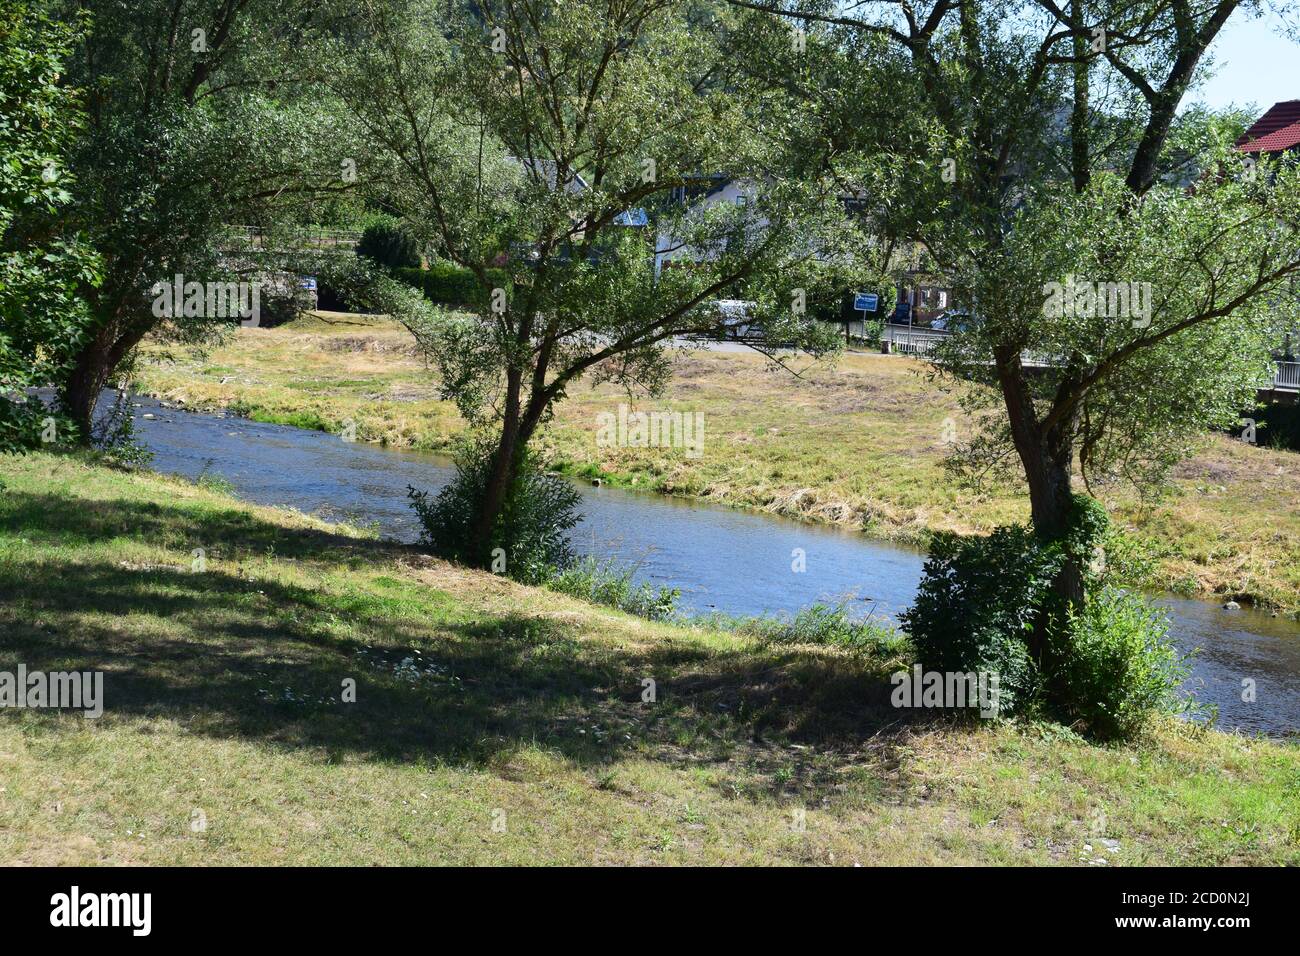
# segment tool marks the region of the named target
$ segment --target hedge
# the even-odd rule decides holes
[[[389,268],[409,268],[418,266],[420,259],[416,243],[409,233],[400,225],[388,224],[374,224],[365,228],[356,250],[357,255],[365,257]]]
[[[422,291],[428,300],[442,304],[456,306],[472,306],[484,303],[486,297],[473,271],[444,262],[435,262],[428,269],[410,268],[400,268],[392,271],[396,278]],[[489,269],[488,276],[494,287],[503,288],[509,292],[511,285],[508,274],[502,269]]]

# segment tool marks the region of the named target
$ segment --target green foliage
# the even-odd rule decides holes
[[[96,288],[83,283],[79,290],[93,321],[72,369],[58,381],[61,405],[77,424],[81,440],[90,441],[94,405],[102,388],[116,380],[145,336],[192,342],[212,341],[233,326],[229,317],[211,315],[166,317],[155,311],[153,286],[181,274],[187,282],[255,281],[288,270],[294,247],[287,235],[297,222],[315,222],[312,197],[346,191],[341,162],[362,157],[356,134],[320,83],[316,44],[325,25],[314,18],[315,0],[250,0],[236,4],[202,0],[189,4],[181,21],[171,0],[51,0],[43,5],[64,15],[85,11],[90,25],[67,64],[66,82],[85,89],[93,107],[69,152],[69,166],[78,179],[73,198],[58,223],[62,234],[83,233],[105,260],[104,282]],[[262,232],[255,240],[229,226],[254,225]]]
[[[0,10],[0,452],[13,452],[32,447],[49,437],[48,420],[52,417],[55,442],[70,434],[71,427],[39,402],[20,398],[23,389],[55,382],[71,363],[90,319],[77,295],[79,286],[98,283],[100,262],[78,235],[50,236],[71,198],[73,179],[66,167],[65,152],[82,119],[77,93],[58,81],[77,31],[49,21],[23,3]]]
[[[945,342],[936,360],[952,374],[996,385],[993,355],[1012,348],[1051,364],[1027,384],[1038,420],[1057,422],[1089,482],[1126,481],[1150,496],[1159,492],[1172,466],[1190,454],[1206,431],[1233,427],[1268,372],[1270,351],[1282,341],[1283,318],[1270,301],[1300,245],[1300,173],[1296,170],[1260,171],[1252,178],[1221,177],[1193,190],[1158,185],[1136,199],[1115,176],[1098,174],[1085,192],[1075,195],[1066,185],[1044,184],[1032,190],[996,247],[985,248],[956,281],[960,301],[976,303],[979,322]],[[980,435],[953,463],[969,477],[987,473],[993,463],[1012,464],[1010,430],[1003,424]],[[1123,299],[1092,295],[1098,285],[1144,290],[1144,308],[1122,311]],[[975,412],[1004,404],[997,390],[968,390],[964,402]]]
[[[987,537],[963,538],[946,533],[935,536],[915,603],[902,618],[924,669],[948,672],[986,671],[1000,675],[1000,714],[1023,713],[1035,707],[1098,738],[1130,737],[1153,710],[1178,710],[1176,690],[1186,674],[1186,665],[1167,641],[1164,615],[1115,585],[1117,581],[1144,574],[1149,560],[1130,540],[1113,529],[1101,504],[1085,496],[1076,496],[1067,527],[1061,535],[1049,541],[1022,525],[1000,527]],[[1067,566],[1081,573],[1084,599],[1079,607],[1065,603],[1053,586]],[[1031,650],[1038,635],[1046,641],[1038,656]]]
[[[445,262],[433,262],[428,269],[402,268],[394,270],[394,277],[420,290],[432,302],[443,305],[468,307],[482,310],[488,303],[488,297],[477,276],[470,270]],[[510,276],[504,269],[487,269],[488,280],[493,284],[492,288],[500,288],[509,293],[511,289]]]
[[[409,231],[399,224],[387,223],[376,223],[366,227],[356,248],[356,255],[368,258],[382,266],[392,269],[412,269],[419,266],[420,258],[416,241]]]
[[[527,0],[493,0],[470,11],[425,0],[404,0],[382,9],[363,7],[357,18],[383,42],[358,49],[339,43],[337,87],[363,125],[382,132],[372,188],[375,202],[397,214],[422,244],[471,269],[479,288],[437,266],[419,280],[434,301],[473,306],[473,319],[437,320],[416,332],[422,351],[462,413],[474,422],[517,413],[505,430],[520,428],[525,443],[569,388],[586,377],[657,392],[666,382],[671,338],[693,332],[724,331],[736,322],[711,304],[743,284],[757,318],[774,338],[824,353],[838,345],[833,331],[792,308],[796,289],[811,284],[801,269],[819,252],[838,262],[847,230],[835,185],[820,160],[800,152],[787,133],[799,126],[798,103],[778,89],[764,88],[727,56],[725,24],[682,0],[667,2],[533,4]],[[704,175],[744,180],[753,188],[747,203],[682,203]],[[655,269],[654,240],[666,234],[691,258],[691,268]],[[498,309],[485,308],[494,287],[509,293]],[[544,49],[553,67],[539,70],[532,57]]]
[[[102,455],[104,460],[123,467],[149,467],[154,454],[136,441],[135,420],[132,413],[130,393],[124,389],[113,392],[107,408],[101,405],[95,431],[96,454]]]
[[[547,588],[590,602],[611,607],[650,620],[665,620],[673,618],[680,593],[679,589],[666,586],[656,586],[649,582],[636,583],[634,579],[635,568],[621,567],[609,562],[603,563],[593,558],[586,558],[561,570],[546,581]]]
[[[1190,672],[1190,666],[1167,639],[1168,622],[1164,614],[1135,595],[1108,586],[1092,596],[1081,612],[1069,614],[1068,626],[1057,633],[1053,659],[1060,662],[1050,681],[1069,691],[1060,696],[1059,715],[1064,722],[1100,739],[1128,738],[1136,734],[1154,711],[1174,712],[1185,708],[1187,703],[1177,691]]]
[[[791,617],[733,617],[721,614],[706,615],[697,619],[700,624],[757,638],[768,643],[784,645],[817,645],[837,647],[860,652],[869,651],[891,655],[903,650],[907,640],[890,626],[876,619],[851,616],[846,604],[818,603],[802,609]]]
[[[1059,567],[1059,551],[1045,548],[1030,529],[1018,525],[998,528],[987,537],[965,538],[945,532],[935,535],[914,604],[900,617],[924,669],[945,672],[985,672],[999,674],[1000,713],[1008,716],[1024,709],[1038,693],[1041,681],[1037,664],[1029,652],[1028,641],[1046,605],[1048,592]]]
[[[577,512],[581,496],[569,481],[546,473],[531,452],[523,452],[490,535],[491,558],[504,564],[496,569],[521,582],[538,585],[573,563],[574,556],[567,533],[581,520]],[[467,564],[480,564],[480,552],[473,532],[489,480],[494,444],[481,435],[466,440],[456,454],[456,474],[431,502],[427,492],[409,488],[409,495],[425,533],[425,541],[439,557]]]

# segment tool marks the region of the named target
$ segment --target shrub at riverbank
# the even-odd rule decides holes
[[[1095,746],[1054,725],[946,720],[890,706],[892,653],[782,643],[738,633],[649,622],[483,573],[471,572],[289,512],[255,507],[192,484],[45,454],[0,460],[0,660],[30,669],[103,671],[105,712],[97,721],[46,710],[0,709],[0,863],[283,864],[553,863],[1070,864],[1300,863],[1300,753],[1292,746],[1160,722],[1134,746]],[[343,703],[344,681],[355,681],[355,703]]]
[[[1178,713],[1189,706],[1180,690],[1191,668],[1169,639],[1165,614],[1126,590],[1117,565],[1105,560],[1108,543],[1120,544],[1103,508],[1093,499],[1076,494],[1068,527],[1057,538],[1046,540],[1023,524],[999,528],[986,537],[939,536],[931,548],[915,602],[902,616],[921,665],[926,671],[997,674],[999,712],[1007,715],[1044,714],[1097,739],[1130,739],[1157,713]],[[1078,596],[1066,600],[1057,588],[1066,568],[1077,571]]]

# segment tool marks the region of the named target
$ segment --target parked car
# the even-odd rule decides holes
[[[704,307],[716,310],[720,319],[726,326],[726,337],[737,339],[761,337],[761,329],[753,320],[754,302],[746,300],[732,299],[720,299],[706,303]]]
[[[950,332],[961,332],[971,328],[972,318],[969,312],[962,310],[947,310],[931,320],[930,326],[931,330]]]

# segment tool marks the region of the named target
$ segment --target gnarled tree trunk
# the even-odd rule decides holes
[[[123,323],[115,317],[101,324],[96,336],[85,344],[67,377],[59,389],[58,401],[64,412],[73,420],[78,431],[76,438],[77,444],[88,445],[92,442],[96,408],[100,396],[125,358],[140,343],[154,323],[131,322],[123,331]]]
[[[58,401],[63,411],[72,419],[77,430],[75,442],[82,445],[89,445],[92,440],[94,418],[99,397],[108,382],[113,370],[109,360],[110,345],[98,338],[84,349],[59,390]]]
[[[491,567],[494,530],[510,489],[517,477],[523,454],[545,412],[549,399],[543,392],[533,391],[525,407],[521,400],[522,374],[512,371],[507,373],[505,403],[497,446],[493,453],[487,482],[474,527],[471,549],[477,563],[484,568]]]
[[[1067,420],[1046,429],[1038,419],[1018,350],[999,350],[995,360],[1016,451],[1025,470],[1030,499],[1032,527],[1043,541],[1052,541],[1060,538],[1068,529],[1074,508],[1072,481],[1073,449],[1073,423]],[[1081,607],[1086,599],[1084,571],[1078,555],[1069,555],[1053,582],[1052,589],[1061,606]],[[1030,652],[1043,668],[1052,669],[1050,630],[1054,623],[1043,616],[1030,639]]]

